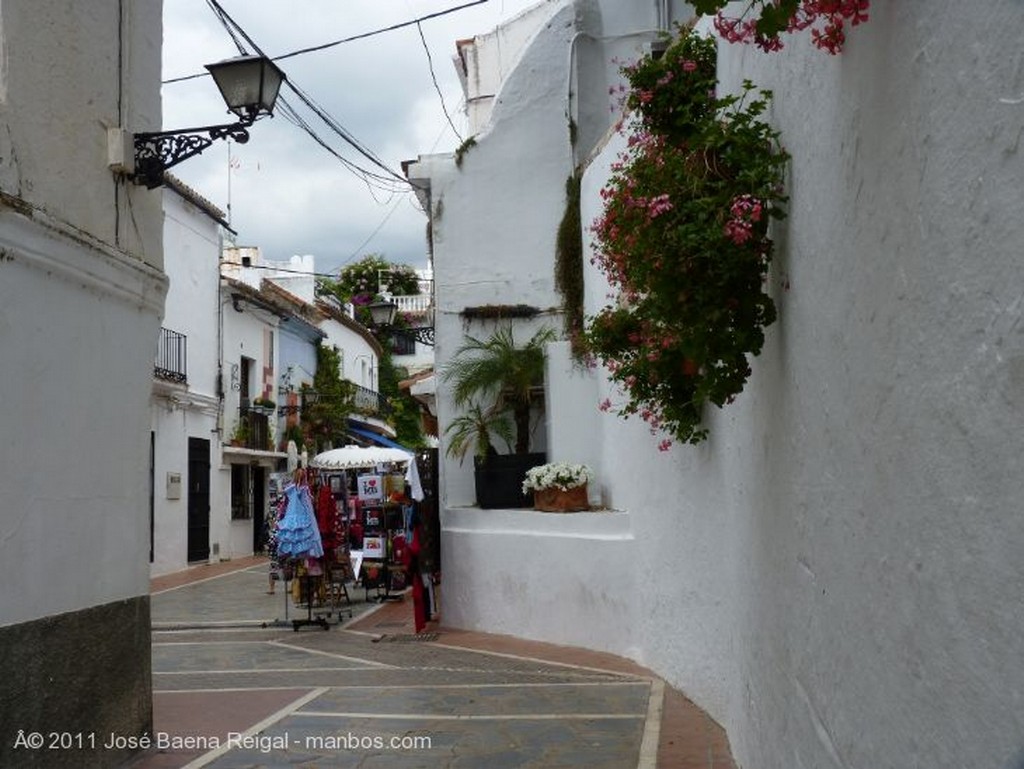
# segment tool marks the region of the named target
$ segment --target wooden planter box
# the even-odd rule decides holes
[[[553,488],[534,491],[534,508],[539,511],[552,512],[566,512],[585,511],[589,510],[587,484],[564,491],[557,488]]]

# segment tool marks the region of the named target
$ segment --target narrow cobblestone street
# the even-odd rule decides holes
[[[315,625],[293,628],[292,620],[307,617],[281,594],[268,595],[266,563],[257,558],[195,569],[155,580],[152,600],[153,636],[154,747],[128,764],[131,769],[169,769],[173,767],[440,767],[588,767],[592,769],[732,767],[723,732],[711,719],[649,672],[625,660],[595,652],[433,627],[418,636],[413,633],[411,604],[405,600],[367,603],[363,589],[350,589],[354,618],[331,616],[327,632]]]

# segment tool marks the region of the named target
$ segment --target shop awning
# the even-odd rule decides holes
[[[414,455],[414,451],[394,441],[387,437],[374,432],[349,425],[347,431],[356,438],[372,442],[374,445],[398,449]]]

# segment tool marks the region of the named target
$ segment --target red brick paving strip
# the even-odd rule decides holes
[[[269,565],[267,556],[251,556],[247,557],[193,566],[186,570],[151,578],[150,583],[150,592],[154,593],[214,577],[220,576],[259,565]]]
[[[161,692],[154,693],[154,734],[165,733],[169,741],[179,738],[192,739],[217,737],[218,744],[225,744],[229,733],[242,733],[308,693],[311,689],[297,689],[228,691],[222,692],[201,691]],[[189,748],[178,742],[179,747],[170,747],[162,751],[153,749],[129,764],[130,769],[178,769],[210,751],[211,747]]]

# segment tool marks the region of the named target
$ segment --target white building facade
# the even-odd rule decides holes
[[[161,3],[41,2],[3,4],[0,31],[0,323],[0,390],[7,398],[0,414],[0,486],[2,490],[0,552],[9,578],[0,596],[0,712],[7,714],[0,729],[0,766],[117,766],[128,757],[125,751],[89,749],[35,752],[17,742],[18,731],[140,735],[152,729],[149,609],[148,516],[149,400],[166,283],[161,244],[161,197],[111,171],[107,129],[152,130],[160,126]]]
[[[1015,766],[1024,744],[1022,641],[1024,637],[1021,402],[1024,343],[1019,255],[1019,147],[1024,79],[1009,51],[1024,20],[1021,7],[971,8],[946,0],[872,4],[870,21],[851,32],[844,53],[832,58],[795,35],[774,55],[719,43],[719,74],[722,91],[736,91],[744,77],[776,93],[770,116],[790,154],[788,219],[778,226],[771,287],[779,312],[746,390],[732,406],[708,414],[710,440],[660,453],[645,424],[601,414],[596,405],[613,392],[602,376],[573,368],[564,343],[548,349],[548,458],[589,462],[599,475],[592,497],[613,511],[565,516],[473,509],[468,470],[448,461],[441,467],[446,624],[610,650],[637,659],[663,675],[724,724],[738,764],[753,769],[844,767]],[[467,306],[510,300],[557,307],[550,277],[565,180],[576,164],[583,169],[583,232],[602,210],[599,194],[625,138],[606,134],[607,118],[597,118],[597,84],[614,85],[614,56],[624,60],[625,36],[666,19],[660,4],[580,2],[559,5],[502,82],[488,126],[456,166],[453,157],[423,157],[409,173],[429,186],[438,306],[438,364],[443,366],[465,333],[459,313]],[[592,314],[605,304],[605,279],[587,264],[586,312]],[[565,116],[576,115],[578,143],[570,151]],[[442,426],[453,412],[449,398],[437,393]],[[673,4],[666,18],[685,20]]]
[[[218,352],[221,305],[219,270],[224,213],[170,176],[164,190],[164,248],[169,286],[154,373],[152,416],[152,483],[151,574],[156,575],[182,570],[190,563],[208,560],[210,551],[211,470],[221,422],[221,402],[218,391]]]

